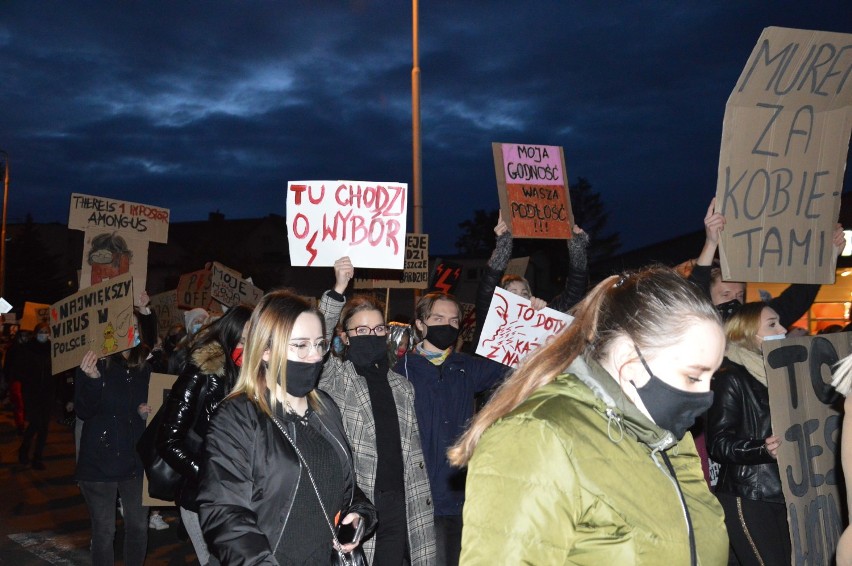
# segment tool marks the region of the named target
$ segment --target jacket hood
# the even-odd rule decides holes
[[[225,376],[225,353],[221,345],[217,342],[213,341],[192,350],[191,357],[191,362],[204,373],[220,376]]]
[[[578,356],[567,368],[566,373],[571,374],[589,388],[594,400],[577,396],[578,400],[597,407],[609,421],[609,425],[620,427],[635,436],[641,442],[647,445],[654,451],[667,449],[677,443],[672,433],[658,426],[642,412],[624,393],[620,386],[604,368],[594,361],[588,361]]]

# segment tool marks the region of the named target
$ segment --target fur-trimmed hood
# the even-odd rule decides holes
[[[191,361],[202,373],[223,376],[225,375],[225,353],[222,347],[219,343],[214,341],[193,349],[191,353]]]

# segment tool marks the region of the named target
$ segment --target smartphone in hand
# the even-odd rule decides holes
[[[352,523],[346,524],[340,523],[337,528],[337,539],[342,544],[350,544],[358,541],[362,535],[361,522],[359,522],[359,526],[356,528]]]

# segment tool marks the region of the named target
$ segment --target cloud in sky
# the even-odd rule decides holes
[[[72,191],[166,206],[177,220],[199,220],[217,208],[233,219],[283,213],[287,180],[346,179],[411,182],[411,4],[403,1],[267,1],[29,2],[5,2],[0,28],[0,146],[11,155],[10,222],[32,212],[37,221],[65,221]],[[584,176],[600,192],[627,249],[698,229],[714,189],[725,102],[763,28],[772,25],[852,33],[848,2],[588,2],[474,0],[421,2],[420,37],[424,218],[434,253],[453,253],[458,223],[471,217],[474,209],[498,207],[490,143],[494,141],[563,145],[570,180]]]

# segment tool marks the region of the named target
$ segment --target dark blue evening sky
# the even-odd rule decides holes
[[[283,213],[287,180],[338,179],[411,182],[411,5],[405,0],[230,1],[57,2],[13,0],[0,4],[0,147],[11,155],[10,223],[32,213],[37,221],[66,221],[70,193],[79,192],[169,207],[175,221],[202,219],[217,208],[232,219]],[[459,222],[471,217],[474,209],[498,206],[490,143],[494,141],[563,145],[570,180],[585,176],[601,194],[626,250],[698,229],[714,191],[725,102],[763,28],[771,25],[852,33],[852,7],[847,0],[827,2],[728,2],[686,1],[600,2],[468,0],[420,1],[424,221],[434,254],[453,253]]]

